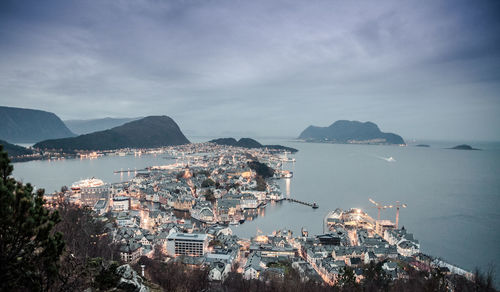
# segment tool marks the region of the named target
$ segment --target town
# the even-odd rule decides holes
[[[145,153],[153,153],[177,159],[175,163],[166,165],[154,165],[142,170],[134,170],[135,176],[129,181],[108,184],[97,178],[91,178],[77,182],[62,192],[64,200],[73,204],[91,207],[96,215],[107,221],[108,230],[123,262],[134,264],[143,256],[151,258],[158,254],[164,255],[164,261],[176,261],[192,267],[206,267],[209,271],[209,280],[223,282],[230,272],[241,273],[245,279],[268,279],[272,277],[283,277],[290,268],[298,271],[302,279],[333,285],[347,272],[352,273],[356,281],[363,281],[363,269],[366,265],[381,263],[383,271],[392,279],[404,279],[408,277],[407,267],[427,271],[437,268],[444,273],[455,273],[471,279],[472,274],[443,261],[421,253],[419,241],[403,227],[388,220],[374,219],[361,209],[340,210],[336,209],[326,214],[323,224],[323,234],[311,235],[305,227],[297,234],[290,230],[277,230],[268,235],[260,233],[248,239],[233,235],[231,227],[256,218],[269,203],[286,200],[303,204],[305,208],[319,208],[315,202],[301,202],[283,195],[276,180],[283,178],[291,179],[293,173],[283,168],[287,162],[295,161],[286,152],[266,149],[251,149],[207,143],[192,144],[151,150],[120,150],[113,155],[141,155]],[[45,194],[46,202],[53,203],[60,199],[61,193]],[[111,152],[87,157],[93,159]]]

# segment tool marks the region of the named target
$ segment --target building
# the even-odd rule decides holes
[[[256,252],[252,252],[249,256],[247,261],[244,267],[243,277],[248,280],[253,279],[258,279],[261,271],[264,270],[263,265],[261,262],[261,257],[260,253]]]
[[[136,243],[127,243],[126,245],[122,245],[120,248],[120,256],[123,262],[131,263],[135,263],[141,257],[142,253],[142,248],[140,244]]]
[[[180,255],[199,256],[204,256],[208,249],[208,234],[202,234],[172,233],[167,236],[167,255],[175,257]]]
[[[130,208],[130,197],[120,196],[118,196],[113,198],[113,210],[116,211],[128,211]]]
[[[241,208],[246,209],[254,209],[258,207],[259,205],[257,198],[252,194],[250,193],[244,193],[240,195],[241,207]]]
[[[71,189],[74,194],[79,194],[82,205],[87,205],[92,207],[102,198],[108,198],[110,193],[110,184],[105,184],[102,180],[94,178],[90,178],[92,179],[87,179],[76,182],[72,185]]]
[[[97,201],[93,208],[96,213],[101,216],[107,212],[108,212],[109,206],[108,200],[103,198],[102,198]]]
[[[209,275],[208,276],[211,281],[224,281],[227,277],[227,276],[230,271],[230,265],[222,262],[214,262],[210,264],[210,265]]]

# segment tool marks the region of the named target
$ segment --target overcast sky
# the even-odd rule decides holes
[[[270,1],[221,1],[7,1],[0,1],[0,105],[41,109],[53,112],[63,119],[170,115],[187,134],[205,135],[297,136],[308,125],[326,126],[339,119],[374,121],[384,131],[396,132],[406,138],[438,138],[462,140],[500,140],[500,1]]]

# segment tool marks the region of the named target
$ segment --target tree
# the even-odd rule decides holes
[[[210,203],[214,204],[216,200],[216,198],[214,194],[213,190],[209,189],[205,192],[205,196],[204,194],[206,200],[212,202]]]
[[[385,272],[382,267],[384,263],[383,261],[375,264],[372,260],[363,270],[363,274],[364,278],[363,285],[368,291],[388,291],[391,278]]]
[[[356,278],[354,272],[354,270],[348,266],[345,267],[340,269],[340,272],[337,284],[338,284],[338,286],[344,289],[354,288],[356,285]]]
[[[64,247],[64,242],[60,233],[53,231],[54,226],[61,220],[57,211],[50,211],[43,206],[45,202],[43,198],[44,190],[40,189],[34,194],[33,188],[29,183],[25,185],[11,177],[13,169],[7,154],[0,144],[0,267],[0,290],[4,291],[17,290],[31,290],[48,291],[58,276],[58,261]]]
[[[215,182],[212,179],[208,178],[204,180],[201,185],[202,188],[206,188],[208,187],[215,186]]]
[[[91,257],[99,257],[107,259],[114,259],[114,247],[111,236],[107,233],[110,231],[106,228],[106,220],[102,218],[98,218],[89,206],[81,207],[67,202],[63,202],[58,205],[58,211],[62,221],[55,226],[55,230],[61,232],[66,243],[67,249],[75,257],[85,259]]]
[[[248,166],[253,170],[257,172],[256,173],[264,178],[268,178],[273,177],[275,170],[265,164],[260,162],[256,160],[255,160],[253,161],[248,162]]]
[[[65,250],[60,260],[59,280],[56,284],[56,291],[82,291],[90,287],[98,288],[103,287],[109,284],[107,280],[114,270],[116,264],[113,259],[118,260],[120,257],[118,253],[118,246],[112,243],[112,239],[106,226],[107,219],[103,218],[98,218],[92,210],[88,207],[81,207],[62,200],[56,205],[62,221],[56,225],[55,230],[61,232],[66,243]],[[99,283],[100,279],[104,279],[105,284]]]

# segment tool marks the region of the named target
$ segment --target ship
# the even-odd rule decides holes
[[[101,180],[93,177],[93,178],[81,180],[72,184],[71,189],[74,191],[78,191],[82,189],[80,188],[88,188],[99,187],[104,185],[104,182]]]
[[[293,176],[293,172],[286,170],[282,170],[281,173],[281,178],[292,178]]]

